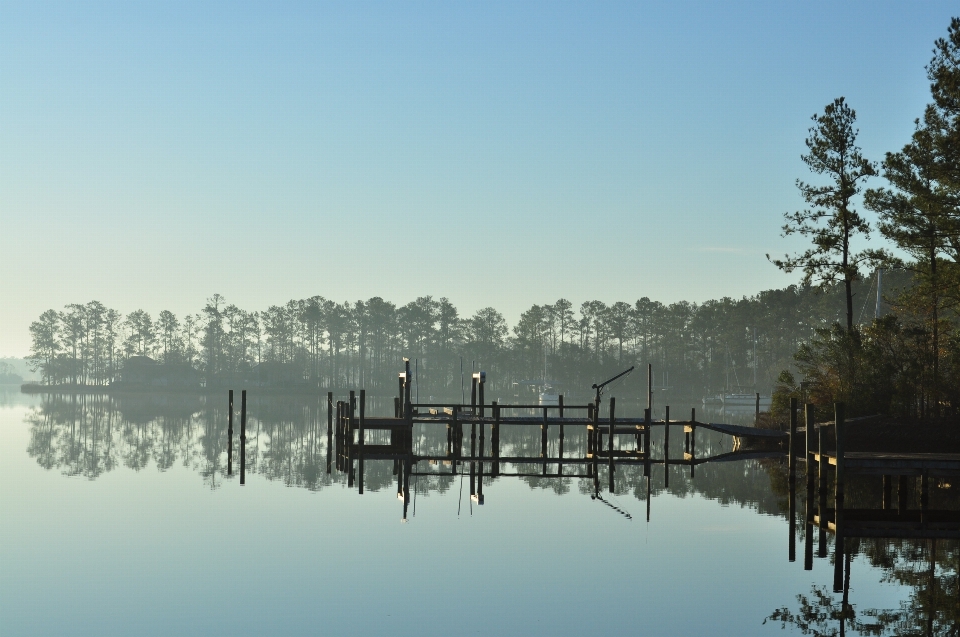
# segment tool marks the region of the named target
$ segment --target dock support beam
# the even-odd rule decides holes
[[[608,470],[609,492],[614,494],[614,475],[615,471],[614,454],[614,440],[616,428],[615,409],[615,398],[611,396],[609,407],[609,428],[608,451]]]
[[[240,484],[245,485],[245,453],[246,431],[246,390],[242,390],[241,401],[241,424],[240,447]]]
[[[228,399],[228,475],[232,475],[233,435],[234,432],[233,427],[233,413],[234,409],[233,390],[229,390]]]
[[[670,407],[666,405],[665,410],[664,432],[663,445],[664,471],[664,489],[669,488],[669,476],[670,472],[669,455],[670,423]]]
[[[834,513],[835,535],[835,557],[834,580],[834,592],[843,592],[844,535],[843,520],[844,498],[844,439],[845,417],[845,404],[839,401],[835,406],[836,465],[835,482],[835,509]]]
[[[364,456],[365,434],[365,389],[361,389],[359,400],[358,443],[358,492],[362,495],[364,491]]]

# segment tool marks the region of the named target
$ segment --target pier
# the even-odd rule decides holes
[[[910,453],[846,451],[843,431],[848,423],[843,402],[835,404],[835,420],[827,423],[814,424],[813,405],[805,405],[805,428],[798,427],[798,402],[793,398],[791,405],[789,460],[789,505],[790,535],[789,560],[795,561],[796,475],[796,457],[795,436],[802,431],[805,440],[803,457],[806,464],[806,492],[804,570],[812,570],[815,535],[818,535],[816,556],[827,557],[827,532],[834,535],[834,592],[843,592],[849,584],[849,557],[844,541],[853,538],[881,538],[931,540],[960,538],[960,511],[930,509],[930,481],[935,478],[960,476],[960,454],[944,453]],[[876,477],[882,494],[880,508],[850,508],[845,505],[847,479],[855,475]],[[910,493],[916,491],[919,486],[919,509],[908,507]],[[828,451],[827,446],[831,436],[836,448]],[[831,477],[833,485],[832,499],[829,487]],[[896,503],[893,495],[896,482]]]
[[[392,460],[399,500],[410,501],[409,477],[469,471],[471,500],[483,505],[484,478],[513,477],[557,477],[593,479],[595,496],[600,494],[602,481],[613,494],[618,466],[641,466],[648,482],[654,465],[688,467],[692,477],[696,466],[713,462],[785,456],[780,444],[788,442],[787,432],[697,421],[695,408],[685,420],[669,419],[669,407],[663,420],[652,420],[649,406],[641,418],[616,416],[616,398],[610,398],[603,416],[600,403],[566,404],[562,395],[555,405],[485,403],[486,372],[473,373],[469,403],[417,403],[412,400],[412,378],[408,360],[398,378],[398,395],[394,399],[394,417],[367,417],[365,391],[350,391],[347,400],[334,401],[332,392],[327,394],[328,442],[327,473],[335,470],[347,474],[348,486],[363,494],[365,462],[373,460]],[[705,457],[696,456],[696,433],[699,428],[730,436],[732,451]],[[446,430],[446,448],[440,452],[419,452],[414,445],[414,427],[438,427]],[[531,439],[533,451],[503,448],[500,434],[505,426],[539,430]],[[669,458],[669,432],[671,427],[683,427],[685,433],[683,458]],[[651,431],[662,427],[664,452],[656,458],[651,451]],[[577,453],[563,451],[565,439],[572,435],[586,436]],[[769,451],[746,450],[743,441],[774,443]],[[553,429],[558,443],[551,452],[547,434]]]

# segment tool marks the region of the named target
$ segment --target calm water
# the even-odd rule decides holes
[[[391,461],[367,461],[365,493],[360,496],[335,469],[327,474],[326,406],[310,400],[250,400],[247,485],[227,473],[226,401],[174,396],[124,397],[26,397],[13,390],[0,393],[0,632],[5,635],[391,634],[395,635],[780,634],[810,629],[817,634],[838,634],[841,595],[832,593],[833,569],[830,558],[815,559],[813,571],[803,571],[803,525],[798,523],[797,562],[789,562],[786,475],[782,460],[751,460],[699,465],[693,478],[685,467],[672,467],[666,488],[663,465],[653,467],[649,488],[642,467],[619,467],[613,495],[607,492],[603,467],[601,499],[593,498],[594,481],[581,478],[485,477],[483,506],[470,500],[468,479],[449,466],[420,462],[410,484],[412,496],[405,522]],[[930,541],[855,540],[848,595],[854,611],[844,627],[846,634],[947,634],[958,619],[957,544],[938,541],[935,568],[930,578]],[[504,429],[503,444],[514,451],[538,449],[539,428]],[[424,454],[446,448],[445,431],[422,425],[415,433],[415,446]],[[729,440],[699,433],[697,456],[729,452]],[[683,429],[674,427],[669,456],[683,457]],[[581,433],[567,433],[566,451],[582,451]],[[934,497],[950,501],[954,488],[943,483]],[[654,454],[662,453],[662,433],[654,431]]]

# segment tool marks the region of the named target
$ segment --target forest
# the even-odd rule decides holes
[[[568,391],[588,393],[589,385],[632,365],[654,364],[656,386],[670,386],[678,395],[699,398],[706,393],[753,388],[755,368],[758,388],[768,391],[781,369],[789,366],[798,347],[838,320],[844,310],[840,288],[824,291],[812,286],[793,286],[764,292],[750,298],[712,300],[701,304],[682,302],[666,305],[644,297],[631,303],[583,302],[576,310],[568,299],[530,307],[511,328],[497,309],[488,306],[465,318],[449,300],[424,296],[400,306],[379,297],[340,303],[317,296],[255,311],[244,310],[214,294],[200,312],[180,317],[163,310],[155,317],[141,309],[124,315],[96,301],[44,312],[30,327],[33,343],[31,360],[47,384],[108,385],[118,380],[126,360],[142,355],[170,365],[187,365],[201,372],[206,387],[231,385],[248,378],[263,362],[294,370],[283,382],[323,388],[366,387],[370,392],[393,393],[404,356],[418,365],[420,386],[438,396],[459,393],[461,360],[468,376],[472,369],[486,369],[491,387],[503,389],[515,383],[550,381]],[[875,280],[860,282],[864,318],[872,321],[876,308]],[[646,382],[644,374],[634,374],[631,384],[640,393]],[[887,283],[905,278],[886,274]]]

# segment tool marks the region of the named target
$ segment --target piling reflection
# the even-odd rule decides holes
[[[843,505],[837,517],[835,469],[822,471],[801,453],[791,473],[787,458],[780,450],[732,449],[729,436],[677,422],[639,430],[619,420],[610,428],[609,413],[581,412],[582,424],[557,424],[537,408],[508,415],[501,405],[485,405],[485,423],[475,422],[467,406],[443,419],[429,409],[389,398],[360,395],[295,401],[248,396],[244,467],[248,475],[314,491],[337,485],[368,493],[387,490],[397,493],[398,519],[414,520],[416,498],[463,488],[462,509],[497,506],[505,481],[515,481],[565,497],[592,498],[598,516],[617,516],[627,525],[657,516],[656,497],[661,494],[700,496],[785,518],[787,558],[811,570],[818,556],[835,566],[833,581],[819,581],[792,604],[775,609],[766,619],[816,634],[956,634],[960,621],[960,545],[960,498],[950,475],[847,472]],[[42,467],[91,480],[123,466],[138,471],[182,467],[195,471],[210,489],[239,480],[240,431],[231,425],[229,397],[216,404],[201,397],[143,395],[116,397],[47,395],[29,414],[29,454]],[[889,581],[911,588],[909,596],[898,608],[859,608],[856,599],[857,575],[878,567]],[[417,408],[417,424],[408,431],[378,427],[379,414],[400,414]],[[811,428],[810,448],[826,450],[830,429]],[[682,431],[684,444],[669,444]],[[356,455],[362,439],[364,456]],[[519,425],[505,422],[525,418]]]
[[[960,635],[960,499],[951,482],[960,474],[960,459],[944,454],[877,454],[844,452],[842,431],[844,420],[841,406],[833,423],[816,427],[808,417],[805,441],[805,488],[798,488],[794,467],[770,466],[774,490],[782,493],[786,484],[789,531],[788,560],[794,562],[798,530],[804,539],[804,570],[813,570],[815,542],[817,558],[830,559],[833,567],[832,593],[824,584],[814,584],[809,594],[797,595],[797,608],[785,606],[774,611],[766,620],[797,627],[806,635],[844,635],[847,631],[872,635]],[[851,599],[851,579],[857,557],[884,571],[886,581],[911,587],[910,597],[897,608],[858,609]],[[798,509],[804,511],[801,529],[797,529],[795,516]],[[897,484],[897,506],[893,507],[894,476]]]

